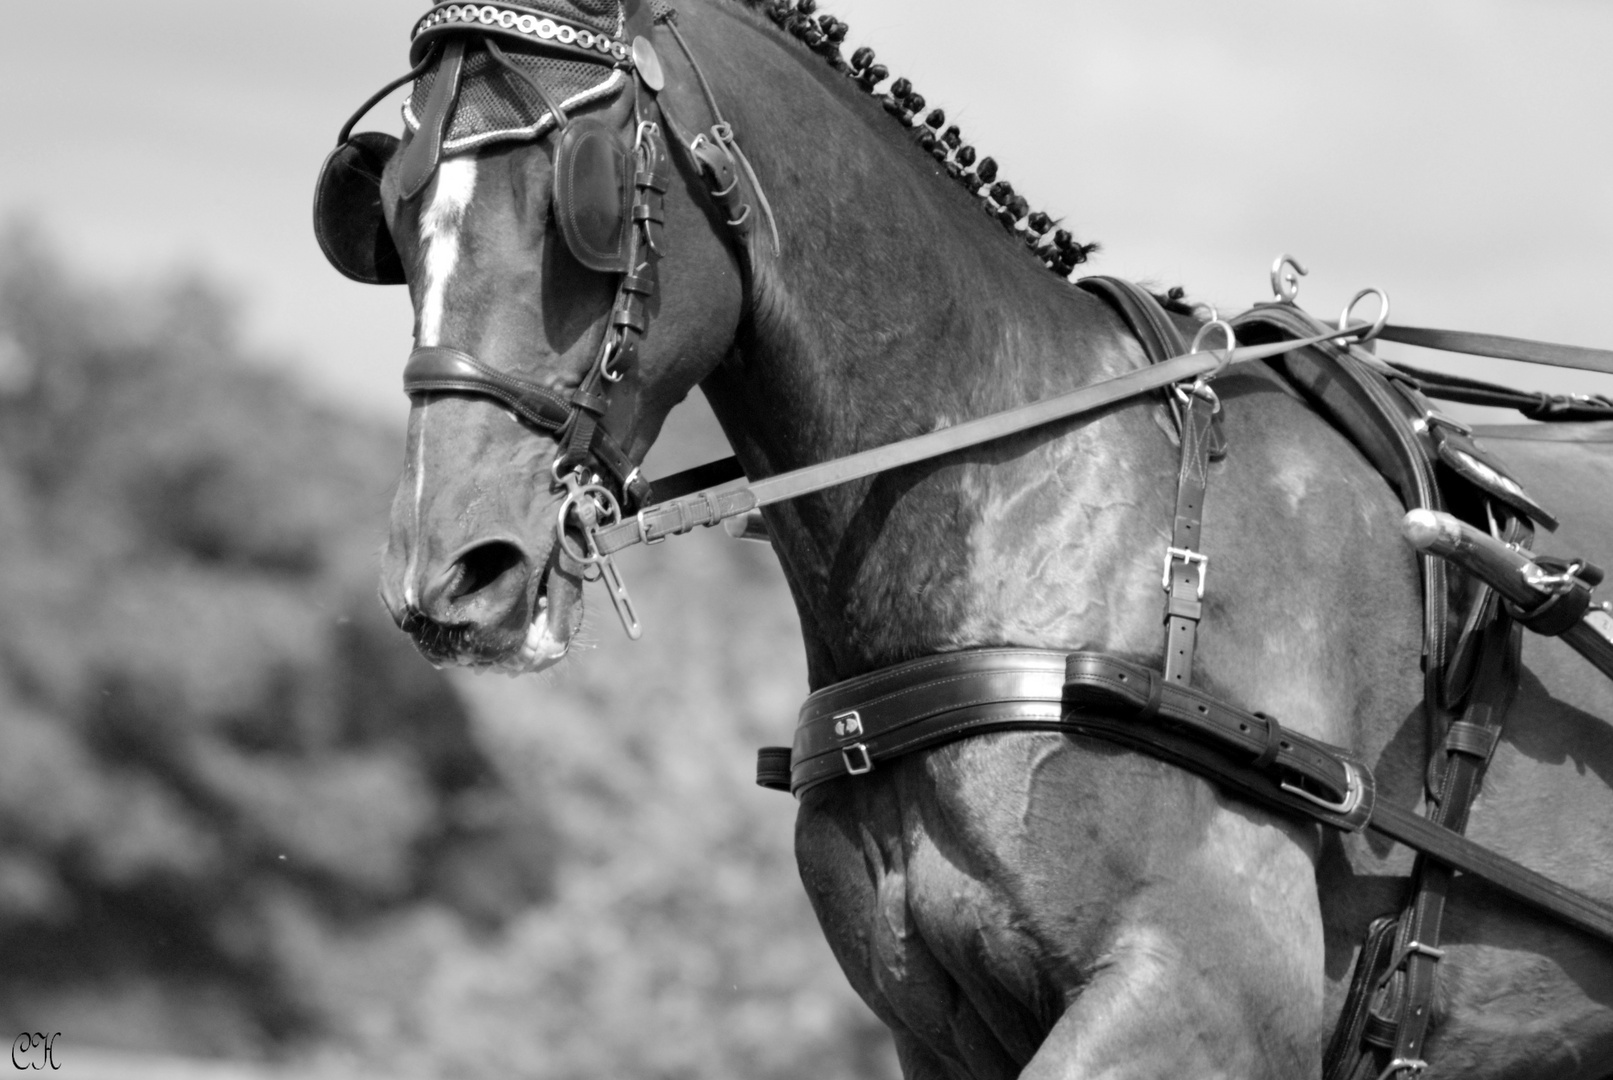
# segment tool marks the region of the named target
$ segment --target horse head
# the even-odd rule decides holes
[[[439,5],[417,23],[406,140],[371,133],[343,139],[321,179],[315,226],[336,267],[359,281],[408,283],[415,312],[414,343],[404,380],[412,402],[404,468],[392,509],[380,594],[394,618],[432,661],[532,672],[560,660],[582,621],[581,584],[591,574],[580,526],[636,509],[649,493],[638,467],[669,411],[729,351],[743,310],[741,252],[683,144],[671,138],[656,94],[670,95],[693,121],[705,108],[685,69],[662,71],[650,36],[666,44],[649,4],[555,0],[542,10],[518,5]],[[727,150],[705,139],[701,145],[722,165]]]
[[[412,401],[405,468],[395,496],[381,594],[392,614],[431,660],[531,672],[560,659],[582,619],[582,581],[607,569],[590,556],[586,527],[636,513],[651,492],[638,467],[671,407],[700,385],[751,478],[789,470],[1066,388],[1084,375],[1135,367],[1141,358],[1111,313],[1065,280],[1090,249],[1027,204],[911,87],[859,49],[848,64],[837,49],[846,27],[799,4],[684,3],[676,15],[655,0],[546,0],[534,5],[439,3],[416,24],[413,48],[405,139],[345,129],[319,180],[315,229],[335,268],[362,282],[408,284],[415,307],[415,345],[403,377]],[[942,641],[959,637],[976,604],[969,525],[986,513],[960,474],[931,472],[833,491],[767,510],[775,548],[794,589],[815,680],[920,647],[911,628]],[[913,591],[893,571],[920,557],[942,587]],[[1027,460],[1011,484],[1044,484],[1052,459]],[[1045,363],[1055,349],[1080,355],[1080,365]],[[1110,436],[1101,457],[1130,454]],[[937,513],[958,526],[944,533],[931,527]],[[1003,527],[988,521],[972,544]]]

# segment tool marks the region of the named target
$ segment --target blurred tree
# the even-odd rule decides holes
[[[551,826],[497,776],[473,738],[463,701],[388,624],[373,597],[373,565],[397,440],[386,431],[313,404],[272,370],[243,363],[228,303],[195,280],[154,292],[109,293],[70,281],[35,239],[14,230],[0,248],[0,744],[0,1013],[14,1028],[79,1021],[79,1036],[208,1051],[260,1050],[328,1023],[290,944],[309,933],[342,934],[435,901],[485,931],[551,894],[555,855]],[[111,998],[153,1002],[132,1011]]]

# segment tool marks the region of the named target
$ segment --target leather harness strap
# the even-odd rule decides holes
[[[1452,726],[1445,745],[1447,763],[1439,796],[1427,820],[1458,835],[1465,831],[1468,814],[1517,688],[1521,630],[1503,613],[1487,625],[1481,647],[1479,676],[1462,719]],[[1415,899],[1401,921],[1390,971],[1403,962],[1404,968],[1393,975],[1384,989],[1388,999],[1374,1013],[1392,1019],[1393,1038],[1387,1047],[1389,1064],[1402,1063],[1401,1068],[1417,1068],[1430,1024],[1438,965],[1444,951],[1439,947],[1443,913],[1453,875],[1450,866],[1422,857],[1414,871]]]
[[[1164,675],[1167,682],[1185,686],[1191,682],[1198,624],[1202,615],[1209,559],[1199,548],[1214,418],[1220,407],[1213,394],[1197,387],[1187,392],[1180,436],[1181,459],[1171,544],[1165,553],[1163,583],[1167,592],[1166,635]]]
[[[1563,367],[1613,374],[1613,351],[1543,342],[1497,335],[1404,326],[1390,324],[1383,327],[1379,335],[1382,339],[1422,347],[1552,366]]]
[[[1145,666],[1104,654],[1004,648],[971,650],[924,658],[874,672],[817,691],[803,705],[790,767],[780,770],[782,750],[768,750],[758,759],[758,783],[802,795],[829,780],[865,774],[902,754],[975,735],[1007,730],[1041,730],[1093,736],[1121,744],[1189,769],[1257,802],[1346,832],[1369,828],[1457,870],[1484,878],[1505,892],[1607,942],[1613,943],[1613,908],[1547,878],[1412,811],[1377,798],[1371,769],[1349,752],[1293,732],[1274,719],[1233,706],[1194,688],[1168,683]]]

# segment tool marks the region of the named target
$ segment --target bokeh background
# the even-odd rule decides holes
[[[374,598],[375,569],[407,404],[397,385],[411,324],[404,292],[355,286],[325,266],[307,227],[313,175],[349,111],[402,67],[416,0],[223,4],[201,0],[8,5],[0,44],[0,569],[0,1032],[58,1030],[62,1076],[839,1077],[895,1075],[883,1032],[846,988],[806,909],[790,856],[791,800],[750,785],[754,746],[785,741],[806,682],[793,612],[768,549],[704,533],[624,560],[649,630],[636,646],[596,614],[588,648],[557,675],[518,681],[433,672],[388,624]],[[839,0],[824,5],[955,121],[1031,201],[1105,246],[1091,269],[1143,279],[1234,310],[1264,297],[1271,258],[1289,250],[1311,266],[1301,301],[1329,317],[1361,285],[1386,287],[1400,321],[1608,346],[1603,310],[1613,289],[1612,7],[1589,0],[966,2],[959,0]],[[1613,378],[1385,349],[1393,356],[1554,392],[1613,393]],[[690,400],[655,452],[652,475],[718,455],[723,444],[701,402]],[[399,130],[395,99],[372,114],[369,126]]]

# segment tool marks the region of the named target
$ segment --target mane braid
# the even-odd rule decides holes
[[[874,50],[865,46],[857,49],[848,62],[840,50],[849,30],[848,24],[827,14],[819,14],[817,0],[739,0],[744,6],[764,12],[773,22],[881,102],[887,112],[907,128],[917,131],[917,144],[944,166],[948,175],[979,198],[981,207],[1012,235],[1019,236],[1031,252],[1051,271],[1065,279],[1100,248],[1097,243],[1079,243],[1057,220],[1040,211],[1032,212],[1026,199],[1005,180],[999,179],[997,162],[991,157],[978,158],[974,147],[964,143],[958,125],[947,125],[945,112],[938,107],[925,114],[927,102],[907,78],[897,78],[882,92],[879,88],[891,76],[886,66],[875,62]]]

